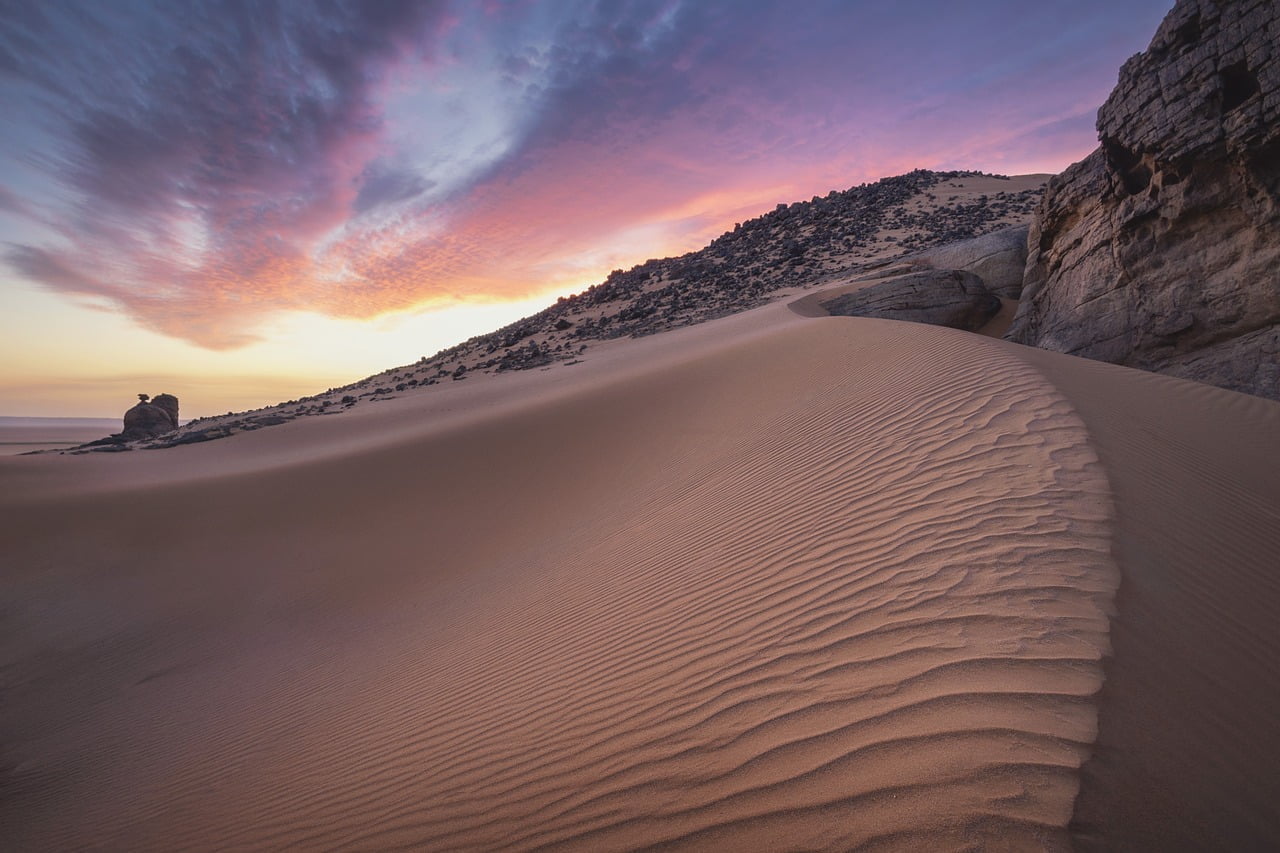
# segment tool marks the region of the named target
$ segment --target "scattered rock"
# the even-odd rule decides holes
[[[1099,149],[1051,181],[1031,228],[1022,302],[1007,337],[1022,343],[1192,379],[1280,400],[1280,291],[1275,274],[1280,265],[1280,52],[1274,44],[1280,28],[1280,6],[1273,2],[1232,3],[1180,0],[1161,25],[1147,51],[1124,63],[1118,84],[1098,114]]]
[[[1000,300],[985,287],[981,279],[973,273],[959,270],[934,270],[910,274],[884,281],[821,303],[822,308],[832,315],[882,318],[924,323],[971,331],[979,329],[1000,310]]]
[[[231,434],[229,430],[216,429],[193,431],[172,439],[163,444],[152,445],[147,449],[156,449],[204,442],[224,437]]]
[[[93,452],[103,453],[124,452],[131,451],[133,448],[123,441],[113,436],[87,443],[71,449],[70,453],[77,454]]]

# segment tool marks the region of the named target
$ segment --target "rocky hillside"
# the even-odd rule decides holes
[[[1051,182],[1032,228],[1022,303],[1008,337],[1022,343],[1189,378],[1280,400],[1280,127],[1280,5],[1272,0],[1180,0],[1162,23],[1147,51],[1124,63],[1117,86],[1098,114],[1099,149]]]
[[[835,279],[885,264],[892,259],[1028,222],[1039,200],[1045,176],[1006,177],[973,172],[935,172],[919,170],[802,202],[782,204],[762,216],[741,223],[700,250],[677,257],[648,261],[625,271],[619,270],[585,292],[561,299],[541,312],[418,361],[343,387],[255,411],[196,420],[163,437],[140,442],[106,442],[90,449],[98,452],[165,447],[208,440],[283,423],[298,417],[332,414],[434,385],[507,371],[575,364],[588,357],[593,344],[619,337],[648,335],[753,308],[782,294],[820,287]]]

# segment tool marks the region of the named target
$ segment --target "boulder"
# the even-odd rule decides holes
[[[980,278],[973,273],[959,270],[929,270],[892,278],[820,303],[822,308],[830,315],[869,317],[910,321],[973,331],[978,330],[999,311],[1001,304],[999,299],[987,289]]]
[[[162,393],[151,399],[150,403],[163,409],[169,414],[174,429],[176,429],[179,423],[179,402],[177,397],[166,393]]]
[[[1265,2],[1216,3],[1209,0],[1180,0],[1162,23],[1148,49],[1124,63],[1117,86],[1098,114],[1100,148],[1050,182],[1031,227],[1022,301],[1007,337],[1018,342],[1206,382],[1280,400],[1280,155],[1280,53],[1275,34],[1280,31],[1280,4]]]
[[[123,441],[131,441],[155,438],[178,428],[178,399],[171,395],[163,394],[150,401],[146,399],[146,395],[140,395],[140,402],[125,412],[123,420],[123,431],[116,436]]]
[[[1028,225],[1015,225],[977,237],[926,250],[909,258],[914,264],[934,269],[953,269],[971,272],[981,278],[987,289],[999,296],[1011,299],[1018,299],[1022,289],[1027,252]]]

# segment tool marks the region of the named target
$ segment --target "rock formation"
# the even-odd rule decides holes
[[[1028,225],[1016,225],[974,238],[933,248],[904,259],[917,265],[935,269],[958,269],[976,274],[993,294],[1011,299],[1017,299],[1021,293],[1027,256]]]
[[[1022,303],[1007,337],[1018,342],[1197,380],[1280,400],[1280,5],[1271,0],[1180,0],[1161,25],[1147,51],[1125,62],[1117,86],[1098,114],[1099,149],[1050,182],[1031,229]]]
[[[162,394],[149,400],[148,395],[141,394],[139,403],[128,410],[123,417],[124,430],[115,437],[122,441],[131,441],[158,437],[178,428],[178,400],[174,395]]]
[[[865,288],[841,295],[820,304],[831,315],[883,318],[924,323],[972,331],[978,330],[1000,310],[1000,302],[974,273],[957,270],[938,270],[920,272],[892,278]]]

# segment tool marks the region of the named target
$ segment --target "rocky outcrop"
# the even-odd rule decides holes
[[[1117,86],[1098,114],[1100,149],[1050,182],[1031,228],[1022,302],[1007,337],[1022,343],[1198,380],[1280,400],[1280,127],[1280,6],[1271,0],[1224,2],[1180,0],[1161,25],[1148,50],[1124,63]]]
[[[114,437],[125,442],[159,437],[178,428],[178,400],[174,395],[162,394],[148,401],[147,395],[140,395],[140,402],[125,413],[123,420],[123,431]]]
[[[970,272],[955,270],[938,270],[920,272],[897,277],[842,295],[821,303],[821,307],[830,315],[882,318],[909,321],[973,331],[978,330],[1000,310],[1000,300],[986,288],[978,276]]]
[[[999,296],[1016,300],[1021,293],[1027,256],[1028,225],[1016,225],[974,238],[937,247],[907,258],[916,265],[937,269],[953,269],[971,272],[981,278],[987,289]]]
[[[151,399],[149,403],[163,409],[169,414],[172,423],[175,429],[179,422],[179,402],[177,397],[170,394],[162,393]]]

